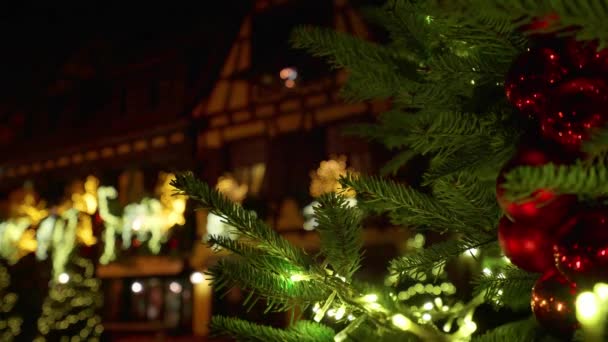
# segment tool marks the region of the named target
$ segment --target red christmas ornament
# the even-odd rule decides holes
[[[587,138],[591,129],[603,125],[608,118],[608,86],[604,80],[599,78],[578,78],[562,82],[549,94],[551,100],[547,102],[546,109],[541,116],[541,130],[543,135],[556,141],[563,145],[577,149],[583,139]]]
[[[608,48],[603,49],[598,51],[598,43],[595,41],[577,41],[573,39],[566,39],[563,45],[564,63],[566,64],[574,70],[578,76],[595,76],[599,73],[608,73]]]
[[[531,303],[532,310],[538,323],[550,332],[562,336],[572,334],[579,326],[576,318],[575,303],[577,292],[577,288],[576,284],[570,282],[558,272],[552,271],[545,274],[537,281],[532,290]]]
[[[592,287],[596,282],[608,282],[608,208],[588,210],[579,213],[571,219],[564,225],[566,232],[556,243],[554,247],[554,253],[556,265],[559,271],[567,278],[571,281],[575,282],[581,287]]]
[[[522,54],[515,60],[508,73],[505,82],[505,91],[507,99],[520,111],[526,115],[531,116],[536,116],[542,112],[546,101],[546,95],[550,87],[561,81],[568,72],[561,62],[561,57],[555,50],[545,47],[531,48],[526,52]]]
[[[557,195],[548,189],[539,189],[533,193],[531,197],[518,203],[512,202],[505,198],[505,190],[503,187],[505,180],[505,174],[514,168],[520,166],[540,166],[549,163],[561,164],[570,161],[570,157],[563,153],[558,154],[550,148],[528,147],[520,149],[511,161],[507,163],[501,172],[497,180],[496,190],[497,200],[506,215],[515,221],[521,222],[534,223],[541,221],[547,226],[560,224],[576,200],[576,196],[566,195]]]
[[[544,226],[540,223],[536,225],[532,225],[510,221],[508,218],[504,217],[499,221],[498,234],[498,241],[503,252],[515,266],[527,271],[542,273],[551,270],[555,268],[552,249],[553,245],[553,237],[556,232],[550,227]]]
[[[555,24],[559,21],[559,17],[557,13],[551,13],[544,16],[533,19],[530,23],[521,27],[521,31],[528,32],[534,33],[536,31],[546,29]]]

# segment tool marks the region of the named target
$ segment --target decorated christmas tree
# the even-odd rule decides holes
[[[365,10],[369,22],[387,35],[385,41],[368,42],[322,28],[302,27],[293,32],[293,45],[327,60],[331,66],[348,70],[349,79],[341,94],[345,99],[355,101],[382,99],[392,102],[392,109],[380,116],[376,124],[354,126],[347,132],[383,143],[396,154],[377,175],[348,174],[340,178],[342,190],[321,195],[313,209],[316,227],[321,239],[319,254],[313,255],[289,243],[253,212],[235,204],[189,174],[179,175],[172,185],[233,227],[239,238],[211,237],[208,242],[233,252],[208,272],[217,291],[237,286],[250,291],[246,305],[264,300],[270,311],[294,311],[294,322],[283,330],[230,317],[214,317],[211,328],[242,340],[271,341],[500,341],[603,340],[608,283],[608,209],[603,205],[608,188],[608,170],[604,164],[608,143],[605,127],[608,112],[608,1],[599,0],[391,0],[382,6]],[[366,284],[357,277],[364,253],[362,235],[367,217],[386,216],[391,223],[418,232],[418,248],[428,235],[440,238],[389,262],[385,284]],[[478,266],[468,282],[470,291],[456,287],[448,265],[465,257]],[[413,162],[428,165],[417,182],[404,183],[400,175]],[[356,193],[357,205],[351,206],[342,192]]]
[[[101,281],[94,277],[94,264],[88,259],[73,255],[64,272],[60,274],[50,282],[49,292],[42,306],[42,313],[38,320],[38,328],[39,336],[34,340],[39,342],[46,341],[98,341],[103,329],[101,318],[97,313],[102,304]]]

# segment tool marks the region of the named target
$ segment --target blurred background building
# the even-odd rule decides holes
[[[220,4],[140,10],[136,8],[39,9],[24,17],[36,24],[20,19],[22,35],[37,37],[30,47],[23,38],[11,43],[17,51],[4,57],[5,80],[0,111],[0,187],[5,210],[20,190],[31,188],[48,203],[59,203],[69,184],[93,174],[101,184],[117,187],[120,207],[137,202],[154,193],[160,173],[190,170],[248,208],[253,209],[291,241],[314,252],[319,241],[313,229],[306,225],[305,209],[313,200],[310,189],[311,172],[318,169],[321,161],[344,156],[349,168],[363,173],[372,172],[385,160],[386,150],[340,133],[348,123],[373,120],[376,114],[387,108],[387,102],[344,103],[338,93],[348,74],[331,70],[323,61],[289,47],[289,32],[297,25],[309,24],[328,27],[368,39],[379,39],[362,20],[357,8],[370,1],[324,0],[259,0],[255,1],[224,1]],[[209,282],[200,275],[219,257],[202,242],[209,233],[222,233],[222,226],[204,211],[193,211],[194,203],[188,202],[185,224],[173,229],[157,255],[134,237],[129,249],[119,251],[116,261],[98,265],[99,244],[79,253],[95,261],[95,276],[102,279],[104,298],[102,313],[105,339],[114,340],[140,340],[143,336],[181,340],[202,339],[209,333],[206,326],[211,314],[238,315],[280,326],[287,323],[287,315],[261,315],[264,306],[257,305],[248,312],[240,305],[246,294],[235,288],[222,297],[212,293]],[[20,295],[17,309],[24,318],[23,332],[35,331],[51,272],[50,261],[39,261],[31,253],[10,268],[13,289]],[[367,248],[364,274],[374,278],[374,264],[379,264],[398,252],[402,239],[395,230],[373,223],[364,232]],[[93,233],[101,240],[99,226]]]

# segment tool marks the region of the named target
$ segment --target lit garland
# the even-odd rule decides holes
[[[17,295],[8,291],[8,287],[10,283],[10,276],[7,269],[4,266],[0,265],[0,340],[9,342],[14,340],[21,332],[22,319],[12,314],[11,313],[18,299]]]
[[[158,198],[144,198],[138,203],[129,204],[125,207],[121,216],[114,215],[109,209],[109,201],[117,197],[116,188],[100,186],[97,178],[90,176],[83,182],[75,182],[70,189],[72,193],[69,199],[48,210],[44,201],[37,201],[34,193],[29,189],[23,194],[19,194],[20,198],[11,205],[11,218],[0,223],[0,257],[12,264],[16,263],[25,255],[35,252],[38,260],[45,260],[52,251],[53,277],[63,273],[66,262],[76,245],[92,246],[99,241],[93,232],[93,222],[92,217],[98,210],[105,228],[102,234],[104,242],[103,252],[99,261],[104,264],[116,259],[115,235],[120,234],[123,239],[123,248],[129,248],[134,234],[140,242],[146,242],[152,253],[158,253],[171,228],[185,223],[184,215],[187,199],[183,196],[173,196],[170,182],[175,176],[169,173],[161,173],[156,191]]]
[[[50,340],[55,341],[61,335],[61,341],[98,341],[103,331],[102,320],[96,311],[101,307],[103,300],[100,290],[101,284],[99,279],[94,278],[94,265],[89,259],[73,256],[65,272],[59,275],[57,279],[51,281],[49,293],[42,306],[42,314],[38,321],[39,336],[33,341],[38,342]]]
[[[335,291],[323,302],[316,303],[312,309],[314,321],[319,322],[324,319],[331,319],[339,323],[346,323],[346,327],[335,335],[334,340],[340,342],[347,340],[365,321],[372,320],[386,328],[409,332],[424,340],[461,342],[470,341],[472,335],[477,329],[477,325],[473,320],[473,316],[478,306],[484,303],[484,294],[480,293],[467,303],[450,298],[456,294],[456,288],[452,283],[445,281],[439,284],[425,283],[426,275],[416,274],[410,274],[411,278],[421,281],[397,293],[391,292],[387,298],[380,299],[378,295],[373,293],[363,294],[351,300],[346,299]],[[425,241],[424,236],[419,233],[406,241],[408,249],[420,249],[424,247]],[[407,306],[405,301],[413,299],[418,296],[429,297],[421,306],[411,305]],[[435,280],[446,272],[443,267],[437,267],[429,271]],[[289,278],[293,281],[305,281],[310,280],[310,276],[303,274],[294,274]],[[345,278],[326,270],[330,278],[334,278],[337,283],[346,282]],[[385,278],[385,285],[390,286],[396,285],[395,275]],[[478,251],[470,250],[470,256],[477,257]],[[391,311],[396,307],[402,308],[402,312]],[[492,272],[487,266],[482,272]],[[382,301],[388,301],[396,302],[388,305]],[[501,263],[505,263],[504,259],[500,258]],[[436,326],[439,322],[443,325]]]

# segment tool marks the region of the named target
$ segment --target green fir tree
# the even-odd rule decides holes
[[[264,299],[270,311],[302,310],[305,317],[283,330],[232,318],[214,317],[212,327],[217,332],[248,341],[549,341],[554,339],[536,323],[530,311],[530,291],[539,275],[520,270],[503,258],[497,242],[497,224],[503,214],[496,201],[495,186],[500,169],[513,155],[519,140],[530,124],[505,100],[504,80],[512,61],[529,46],[529,36],[520,28],[534,19],[556,12],[560,22],[544,30],[585,40],[598,40],[601,48],[608,45],[608,1],[598,0],[389,0],[382,6],[363,10],[369,22],[388,32],[388,42],[382,44],[362,40],[324,28],[300,27],[293,32],[293,46],[327,60],[331,67],[348,70],[349,79],[341,93],[348,101],[390,100],[393,108],[380,116],[377,123],[352,126],[348,133],[379,142],[395,152],[393,159],[385,165],[380,175],[346,176],[340,180],[344,186],[356,190],[359,205],[351,208],[340,194],[323,195],[314,211],[321,240],[319,255],[311,255],[289,243],[255,214],[233,203],[189,173],[179,175],[172,184],[182,193],[199,202],[202,207],[223,218],[241,237],[236,240],[213,236],[209,242],[233,252],[209,271],[216,291],[238,286],[251,292],[247,305]],[[510,199],[524,198],[540,187],[593,199],[608,193],[608,173],[603,160],[608,147],[607,131],[599,131],[583,148],[592,157],[568,166],[518,167],[507,175],[506,188]],[[365,284],[356,278],[364,250],[361,235],[365,216],[386,214],[395,225],[405,226],[422,234],[414,251],[390,261],[385,284]],[[460,294],[449,280],[446,264],[470,254],[479,267],[471,282],[472,293]],[[429,161],[419,186],[406,185],[395,175],[415,156]],[[502,319],[478,325],[475,312],[491,307]],[[422,247],[425,233],[440,236],[442,241]]]

